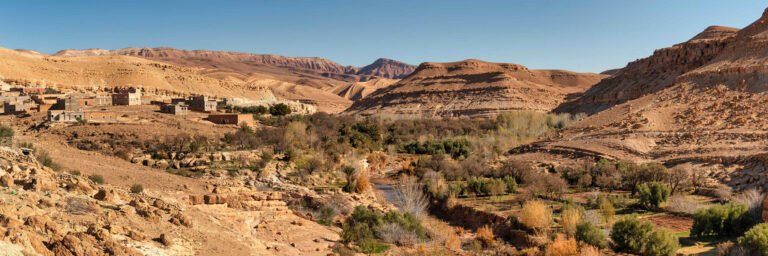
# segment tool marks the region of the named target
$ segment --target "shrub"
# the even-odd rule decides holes
[[[402,245],[414,243],[422,239],[427,238],[427,232],[417,217],[409,213],[400,213],[395,211],[391,211],[385,215],[362,206],[357,206],[351,215],[342,226],[342,231],[341,238],[346,243],[355,242],[362,252],[369,253],[377,253],[387,249],[386,247],[376,241],[377,238],[397,243]]]
[[[144,190],[143,185],[139,184],[133,184],[130,189],[131,192],[134,193],[138,194],[143,192]]]
[[[535,231],[539,232],[543,232],[550,227],[552,220],[552,213],[549,207],[543,202],[535,200],[525,202],[520,213],[519,218],[520,222],[527,227]]]
[[[283,116],[291,114],[291,109],[287,105],[282,103],[278,103],[273,105],[269,107],[269,113],[274,116]]]
[[[14,135],[14,131],[10,126],[4,125],[0,125],[0,138],[12,138]]]
[[[69,173],[72,175],[76,176],[80,176],[81,174],[82,173],[78,170],[71,170]]]
[[[669,188],[665,184],[658,182],[652,182],[648,183],[643,183],[638,186],[637,190],[639,194],[639,204],[644,208],[650,210],[658,209],[662,203],[666,202],[669,196],[670,192]]]
[[[669,256],[674,254],[679,246],[677,239],[673,234],[665,230],[654,230],[653,226],[647,222],[642,222],[633,217],[629,217],[615,223],[611,232],[611,238],[614,243],[614,250],[621,252],[625,252],[653,256]]]
[[[578,223],[581,221],[582,214],[580,209],[575,207],[568,207],[563,210],[561,214],[561,224],[563,228],[563,232],[569,237],[573,237],[576,232]]]
[[[555,240],[546,247],[544,255],[547,256],[579,256],[578,246],[576,240],[570,239],[566,239],[561,236],[557,236]]]
[[[336,215],[336,210],[332,207],[326,206],[322,206],[319,210],[318,218],[317,222],[322,225],[329,226],[332,224],[334,219]]]
[[[495,242],[494,234],[493,231],[490,226],[486,225],[477,230],[476,235],[476,239],[480,242],[481,242],[483,246],[487,248],[493,246]]]
[[[700,204],[684,196],[672,196],[669,200],[665,208],[668,211],[672,212],[692,215],[702,207]]]
[[[691,231],[691,236],[695,237],[716,236],[734,236],[739,234],[750,227],[753,222],[750,217],[746,206],[739,204],[730,203],[723,205],[716,205],[706,209],[702,209],[696,212],[693,217],[694,221]]]
[[[103,176],[99,175],[90,175],[88,178],[93,182],[97,184],[104,184],[105,182],[105,180]]]
[[[744,236],[739,238],[738,240],[738,244],[755,254],[753,255],[768,256],[768,223],[764,223],[755,226],[745,233]]]
[[[425,212],[429,202],[427,196],[426,196],[422,187],[418,182],[415,177],[405,176],[401,178],[401,183],[397,186],[395,191],[398,201],[397,199],[396,205],[402,210],[412,214],[418,216]]]
[[[657,256],[670,256],[674,255],[679,247],[679,243],[677,238],[671,232],[664,230],[656,230],[652,232],[643,246],[643,250],[640,252],[642,255]]]
[[[515,193],[517,189],[518,185],[514,177],[509,176],[505,176],[503,179],[506,188],[506,192],[509,193]]]
[[[760,192],[756,189],[750,189],[745,191],[733,198],[733,202],[747,206],[749,212],[749,216],[754,223],[758,223],[762,221],[763,203],[765,196]]]
[[[36,155],[36,159],[44,166],[48,167],[56,171],[60,169],[60,166],[56,163],[54,161],[50,156],[47,151],[41,150],[39,150]]]
[[[608,241],[606,236],[604,232],[592,223],[588,222],[582,222],[577,225],[576,230],[575,236],[576,240],[599,248],[604,248],[608,247]]]
[[[643,247],[653,231],[653,226],[647,222],[641,222],[632,216],[621,220],[615,223],[611,231],[610,236],[614,244],[614,249],[619,252],[638,253],[642,253]]]

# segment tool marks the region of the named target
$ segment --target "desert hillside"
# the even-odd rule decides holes
[[[250,86],[242,82],[234,80],[223,80],[210,77],[203,74],[201,68],[183,67],[165,63],[127,56],[98,56],[64,57],[34,54],[6,49],[0,49],[0,74],[9,80],[16,81],[23,84],[38,84],[62,89],[99,90],[109,90],[115,87],[138,86],[142,87],[148,92],[159,94],[178,95],[200,94],[221,97],[242,97],[256,100],[263,99],[271,100],[275,98],[269,88],[261,86]]]
[[[368,80],[391,79],[399,79],[411,73],[416,67],[401,62],[382,58],[365,67],[343,66],[327,59],[314,57],[289,57],[274,55],[202,50],[183,50],[171,48],[125,48],[116,50],[94,49],[76,50],[70,49],[57,52],[54,56],[71,57],[96,56],[130,56],[198,69],[201,75],[230,82],[269,87],[277,97],[317,105],[319,110],[332,113],[340,112],[352,104],[352,100],[361,98],[362,93],[355,96],[339,95],[339,88],[361,84],[369,84]]]
[[[522,110],[548,111],[564,101],[568,95],[582,92],[602,79],[605,75],[554,70],[531,70],[522,65],[501,63],[493,63],[477,60],[467,60],[453,63],[422,63],[414,73],[394,85],[378,90],[352,105],[346,112],[365,115],[384,114],[449,117],[454,116],[489,116],[503,111]]]
[[[614,76],[603,81],[585,93],[579,100],[563,104],[558,110],[585,111],[589,112],[606,108],[562,132],[559,137],[514,150],[512,152],[525,152],[531,149],[575,156],[589,155],[617,159],[631,159],[637,161],[659,161],[673,165],[684,163],[693,163],[717,165],[750,164],[753,159],[762,159],[766,149],[768,122],[759,117],[768,112],[768,87],[764,86],[767,76],[765,68],[768,62],[764,33],[768,28],[765,22],[768,18],[765,14],[757,21],[741,30],[719,27],[711,27],[687,42],[656,51],[653,56],[631,63]],[[733,178],[733,184],[747,186],[743,179]]]
[[[610,107],[647,94],[657,92],[674,84],[678,76],[702,66],[717,56],[727,43],[731,41],[738,29],[718,26],[712,26],[685,42],[670,47],[657,50],[651,56],[631,62],[624,68],[610,71],[612,77],[603,80],[588,90],[578,100],[561,105],[555,110],[562,112],[572,112],[595,113]]]

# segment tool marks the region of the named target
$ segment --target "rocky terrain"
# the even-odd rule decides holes
[[[378,90],[352,105],[346,113],[367,115],[378,114],[408,115],[430,117],[475,116],[491,116],[502,111],[521,110],[549,111],[564,101],[571,94],[581,93],[606,75],[579,73],[557,70],[531,70],[524,66],[515,64],[493,63],[476,60],[466,60],[452,63],[422,63],[414,73],[395,84]]]
[[[561,105],[558,109],[590,113],[604,109],[565,130],[556,138],[512,150],[516,152],[540,151],[575,156],[593,156],[640,161],[658,161],[671,165],[691,163],[709,170],[728,170],[729,175],[715,175],[738,188],[763,185],[764,173],[753,161],[761,162],[766,151],[768,123],[759,117],[768,112],[765,104],[768,100],[765,84],[766,47],[764,42],[768,16],[764,15],[759,20],[741,30],[721,27],[710,27],[687,42],[656,51],[653,56],[634,62],[589,90],[578,100]]]
[[[651,56],[631,62],[625,67],[621,69],[608,71],[611,77],[604,79],[588,90],[578,100],[566,103],[558,107],[555,111],[566,112],[572,112],[595,113],[621,103],[638,98],[644,95],[657,92],[674,84],[679,76],[702,66],[716,57],[733,38],[738,29],[718,26],[711,26],[688,41],[670,47],[657,50]]]

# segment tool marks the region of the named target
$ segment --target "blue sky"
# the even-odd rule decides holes
[[[598,0],[462,1],[444,0],[440,1],[392,0],[382,1],[342,0],[206,1],[67,1],[9,0],[0,4],[0,47],[29,49],[49,53],[68,48],[172,47],[186,49],[204,49],[277,54],[291,56],[314,56],[327,58],[345,65],[365,65],[382,56],[415,64],[426,61],[456,61],[470,58],[522,64],[529,67],[599,72],[611,68],[623,67],[627,62],[650,55],[654,50],[687,40],[711,24],[742,28],[757,19],[768,5],[768,0],[715,1],[711,0]]]

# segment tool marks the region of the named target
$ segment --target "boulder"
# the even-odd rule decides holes
[[[114,202],[116,197],[115,194],[114,190],[110,189],[108,190],[104,188],[100,188],[98,192],[93,196],[93,198],[101,201],[112,202]]]

